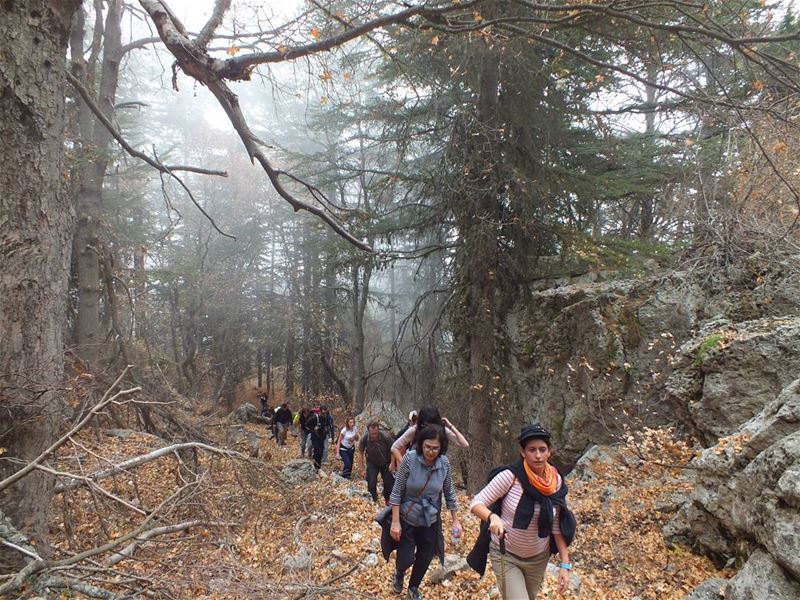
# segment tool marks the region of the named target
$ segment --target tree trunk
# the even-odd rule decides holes
[[[475,212],[466,227],[462,273],[466,276],[467,312],[462,328],[468,332],[467,359],[470,386],[469,395],[470,468],[467,484],[471,494],[479,489],[493,463],[492,448],[493,398],[496,342],[497,294],[497,275],[499,267],[498,237],[500,210],[494,173],[500,158],[497,154],[497,110],[499,83],[499,63],[497,58],[487,52],[481,69],[478,105],[481,135],[474,140],[480,145],[475,147],[471,169],[472,205]]]
[[[78,187],[76,205],[78,219],[74,245],[76,257],[78,288],[78,311],[76,325],[78,352],[92,367],[96,367],[105,333],[101,328],[100,307],[103,288],[101,281],[101,248],[100,231],[104,211],[102,197],[103,186],[109,159],[111,135],[82,102],[79,120],[79,146],[82,156],[78,173]],[[121,39],[121,0],[110,0],[108,4],[108,10],[104,30],[100,85],[96,93],[97,105],[108,120],[113,122],[115,110],[114,104],[118,85]],[[80,80],[82,74],[92,81],[96,66],[93,61],[87,65],[83,62],[81,35],[73,35],[73,71]],[[76,19],[77,26],[83,19]]]
[[[52,442],[63,400],[60,392],[63,376],[62,333],[64,326],[73,216],[64,185],[64,162],[63,158],[65,66],[68,29],[78,2],[31,0],[0,3],[0,136],[2,140],[3,166],[0,170],[0,366],[0,445],[7,450],[0,464],[0,480],[19,469],[19,461],[30,461]],[[44,540],[53,482],[50,477],[34,472],[0,494],[0,505],[15,527],[35,540]],[[0,550],[0,572],[7,572],[20,564],[22,555],[3,546]]]

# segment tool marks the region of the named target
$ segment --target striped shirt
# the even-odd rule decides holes
[[[400,506],[400,512],[403,519],[412,525],[419,526],[430,526],[425,517],[425,507],[435,508],[437,513],[441,511],[441,496],[443,491],[449,511],[455,511],[457,507],[455,489],[452,482],[450,462],[446,455],[439,456],[433,466],[429,467],[425,462],[423,458],[417,455],[416,450],[412,449],[404,457],[395,476],[395,482],[390,498],[390,504]]]
[[[533,516],[527,529],[516,529],[512,527],[517,506],[523,494],[523,488],[512,470],[506,469],[497,474],[472,500],[470,508],[479,503],[489,507],[499,499],[503,497],[501,517],[504,525],[506,550],[521,558],[530,558],[543,552],[549,548],[549,538],[538,538],[538,520],[541,508],[540,503],[536,502]],[[552,533],[560,533],[558,520],[560,507],[553,507],[554,515]],[[562,479],[559,473],[558,477],[557,490],[562,487]],[[491,538],[493,543],[499,544],[499,540],[493,532]]]

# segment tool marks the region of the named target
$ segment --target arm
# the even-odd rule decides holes
[[[472,514],[476,515],[480,520],[489,522],[489,530],[501,539],[504,535],[504,524],[500,516],[494,513],[484,504],[480,502],[472,504],[471,510]]]
[[[390,532],[391,537],[396,541],[400,540],[402,530],[400,519],[400,505],[405,494],[406,486],[410,471],[410,463],[405,457],[397,471],[397,474],[390,498],[390,503],[392,506],[392,522]]]
[[[392,457],[389,468],[391,472],[395,472],[403,459],[407,446],[413,441],[415,430],[416,429],[411,427],[406,430],[406,432],[395,440],[391,447],[391,451]]]
[[[465,437],[461,434],[459,430],[446,418],[442,418],[442,421],[446,429],[453,433],[454,439],[458,445],[464,448],[468,448],[469,444]]]
[[[443,484],[443,490],[447,507],[451,513],[451,523],[453,530],[461,530],[461,528],[457,512],[457,501],[455,489],[452,480],[452,470],[449,460],[446,456],[443,457],[445,464],[445,478]]]
[[[341,431],[339,435],[336,443],[337,447],[337,452],[338,454],[341,450],[341,443],[343,439],[344,435],[344,431]]]
[[[480,519],[488,522],[490,531],[499,538],[502,538],[504,534],[504,523],[500,515],[493,513],[489,507],[505,497],[509,492],[515,481],[515,477],[512,471],[506,469],[497,474],[485,487],[476,494],[470,506],[470,511]]]
[[[553,537],[557,547],[560,560],[560,564],[570,564],[568,548],[562,534],[553,532]],[[559,568],[558,573],[558,590],[560,594],[564,594],[569,590],[570,578],[570,569],[564,568]]]

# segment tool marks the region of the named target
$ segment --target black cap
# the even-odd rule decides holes
[[[527,441],[531,439],[539,439],[549,441],[551,436],[551,435],[539,422],[531,425],[527,425],[522,428],[518,439],[520,446],[524,446]]]

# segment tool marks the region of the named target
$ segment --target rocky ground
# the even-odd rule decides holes
[[[137,546],[126,559],[109,568],[107,555],[98,555],[97,565],[109,587],[143,596],[189,598],[394,598],[389,586],[393,563],[385,564],[378,550],[379,530],[372,520],[377,508],[367,497],[364,481],[343,482],[328,472],[303,480],[307,469],[301,464],[295,470],[292,484],[281,470],[300,453],[294,437],[283,449],[267,438],[264,425],[248,424],[232,443],[247,456],[258,450],[259,459],[229,458],[199,450],[196,468],[187,463],[187,455],[166,457],[105,481],[107,489],[130,504],[130,509],[107,497],[83,489],[57,495],[52,512],[52,532],[61,555],[68,556],[120,537],[143,519],[134,509],[151,511],[162,503],[172,506],[162,519],[168,523],[198,523],[178,532],[161,535]],[[593,460],[580,463],[571,482],[570,500],[579,524],[578,535],[571,549],[578,597],[590,599],[679,599],[709,577],[728,577],[733,573],[717,571],[712,563],[678,546],[666,547],[661,530],[692,487],[680,471],[639,458],[663,441],[655,438],[635,446],[635,451],[595,451]],[[85,432],[70,452],[82,456],[80,468],[90,473],[102,465],[145,453],[159,446],[158,439],[140,434],[112,435]],[[491,570],[483,580],[470,570],[456,570],[440,583],[431,583],[439,564],[435,561],[423,586],[426,599],[470,599],[496,596]],[[464,537],[459,545],[448,545],[449,563],[467,554],[478,532],[478,521],[467,513],[468,496],[460,496]],[[555,598],[554,578],[549,574],[539,598]],[[222,421],[215,424],[220,442],[230,425]],[[75,459],[65,459],[61,466],[76,470]]]

